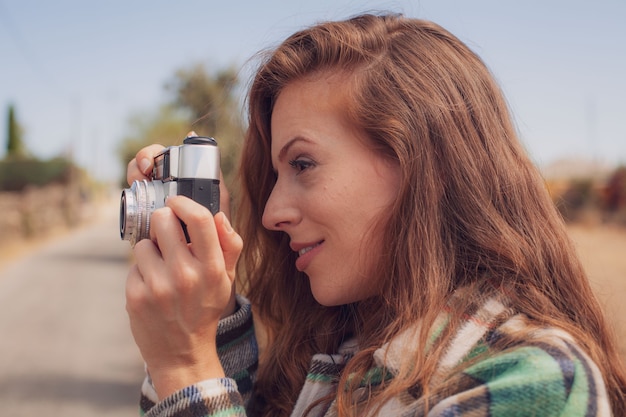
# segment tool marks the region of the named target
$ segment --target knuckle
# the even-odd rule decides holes
[[[137,296],[137,293],[131,294],[127,292],[126,297],[126,310],[129,316],[135,316],[143,309],[140,307],[144,305],[143,301],[143,297]]]
[[[151,294],[153,298],[157,304],[167,304],[172,298],[172,291],[171,287],[167,283],[162,280],[155,280],[151,287]]]
[[[213,218],[209,210],[203,207],[203,209],[195,210],[189,215],[189,221],[194,224],[199,228],[203,229],[209,226],[213,223]]]
[[[154,221],[158,222],[162,222],[169,218],[173,215],[172,210],[168,207],[157,208],[152,214],[151,216],[153,223]]]
[[[235,234],[234,238],[233,239],[233,246],[235,251],[240,253],[243,249],[244,244],[243,239],[239,234]]]
[[[127,286],[126,291],[126,302],[127,310],[129,310],[140,304],[141,304],[141,300],[142,298],[139,293],[139,292],[134,290]]]
[[[198,275],[196,271],[192,266],[185,262],[186,263],[177,263],[172,272],[172,279],[174,288],[177,293],[187,294],[193,291],[197,288],[198,280]]]
[[[238,259],[242,252],[244,244],[242,239],[239,235],[235,235],[228,244],[228,247],[223,249],[226,256],[230,259]]]
[[[147,239],[143,239],[136,242],[136,243],[133,249],[134,254],[135,252],[135,257],[140,261],[147,254],[151,251],[154,245],[154,244],[151,240]]]
[[[157,148],[158,150],[160,146],[152,144],[154,145],[149,145],[143,148],[138,151],[136,156],[138,161],[139,159],[145,158],[150,160],[154,157],[157,152],[158,154]]]
[[[193,279],[188,276],[183,276],[176,280],[174,284],[175,285],[175,289],[179,294],[183,295],[187,295],[193,293],[197,288],[197,280]]]
[[[208,277],[218,277],[224,272],[225,268],[224,259],[217,259],[213,258],[211,259],[207,259],[204,263],[203,267],[205,272]]]
[[[139,311],[146,302],[145,295],[140,286],[133,283],[133,279],[130,275],[125,288],[126,309],[129,313]],[[139,273],[136,265],[131,269],[131,275]]]

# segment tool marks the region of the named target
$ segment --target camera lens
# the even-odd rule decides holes
[[[149,237],[150,223],[150,216],[155,208],[155,198],[154,185],[144,180],[142,181],[135,181],[129,189],[123,189],[120,204],[120,235],[122,240],[129,240],[132,246],[140,240]]]
[[[122,239],[124,239],[126,227],[126,192],[124,191],[121,196],[120,207],[120,215],[119,219],[120,223],[120,235]]]

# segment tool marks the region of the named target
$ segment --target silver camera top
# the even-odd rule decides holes
[[[192,136],[185,138],[181,146],[172,146],[165,149],[154,158],[155,166],[152,173],[153,181],[141,180],[134,181],[130,188],[122,191],[120,203],[120,235],[123,240],[129,240],[132,246],[139,241],[150,237],[150,221],[152,213],[165,205],[165,201],[168,196],[181,195],[188,197],[207,208],[215,215],[220,209],[220,157],[217,143],[214,138]],[[186,226],[182,224],[188,242],[189,241]]]
[[[219,162],[220,160],[219,149],[216,142],[213,138],[205,137],[189,137],[184,140],[183,145],[177,146],[171,146],[165,149],[155,157],[155,161],[152,178],[164,181],[170,181],[182,178],[195,178],[216,179],[220,178],[220,169]]]

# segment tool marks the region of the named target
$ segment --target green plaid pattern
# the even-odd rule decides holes
[[[538,327],[526,317],[511,310],[498,300],[491,299],[469,313],[446,347],[430,386],[429,397],[424,397],[419,386],[384,404],[374,417],[403,416],[457,417],[513,417],[530,416],[611,417],[609,402],[602,376],[597,367],[579,347],[568,333],[558,329]],[[142,389],[142,411],[145,415],[166,417],[245,416],[245,405],[249,403],[255,376],[258,351],[254,339],[250,307],[243,298],[239,298],[241,309],[221,332],[220,357],[230,378],[206,381],[183,390],[161,402],[157,402],[148,378]],[[354,395],[365,398],[370,390],[397,374],[401,366],[419,349],[427,351],[436,344],[448,323],[448,313],[444,312],[436,323],[428,346],[418,345],[419,326],[407,330],[377,350],[374,355],[375,365],[360,383]],[[337,391],[337,381],[346,364],[359,348],[354,341],[347,341],[335,355],[318,354],[312,358],[309,373],[291,416],[299,417],[317,400],[331,396]],[[312,417],[332,417],[336,415],[334,403],[320,403],[308,415]],[[523,344],[511,335],[526,334]],[[497,346],[508,346],[504,351]]]

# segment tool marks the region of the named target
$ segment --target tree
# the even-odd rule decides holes
[[[240,108],[236,93],[238,83],[235,70],[229,69],[209,73],[202,64],[197,64],[185,69],[179,69],[165,85],[165,89],[170,95],[167,103],[163,104],[153,113],[146,113],[133,116],[129,121],[130,133],[124,139],[119,149],[123,169],[141,147],[154,143],[159,143],[165,146],[182,144],[182,140],[189,131],[194,130],[198,135],[214,137],[218,142],[221,155],[221,167],[227,182],[230,187],[234,176],[238,151],[243,135],[243,128]]]
[[[124,170],[122,184],[126,186],[125,175],[126,165],[135,155],[139,149],[150,144],[157,143],[164,146],[179,145],[189,130],[187,119],[178,112],[172,106],[164,105],[157,109],[155,113],[146,113],[136,114],[130,117],[128,123],[130,132],[126,135],[118,148],[118,153],[123,163],[122,164]]]
[[[10,104],[8,108],[7,131],[7,157],[23,157],[28,155],[22,137],[23,130],[16,119],[14,106]]]
[[[236,71],[232,68],[224,69],[210,74],[202,64],[196,64],[186,69],[179,69],[171,80],[166,83],[166,89],[172,94],[171,103],[186,114],[193,130],[200,135],[213,137],[217,140],[221,155],[221,166],[226,178],[230,179],[235,170],[238,151],[243,135],[243,127],[239,101],[236,95],[238,83]]]

